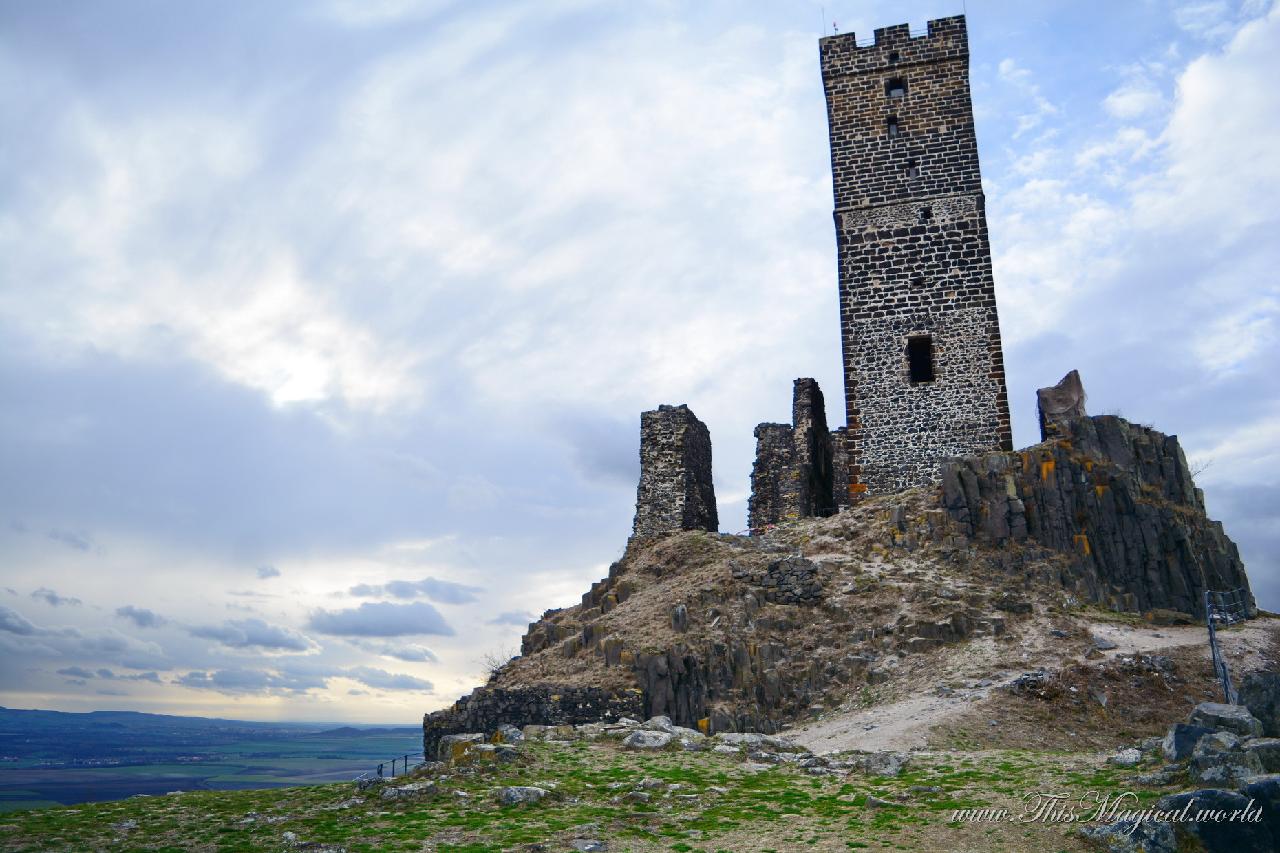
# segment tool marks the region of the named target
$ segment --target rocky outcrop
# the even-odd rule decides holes
[[[1248,587],[1238,555],[1219,525],[1207,519],[1176,439],[1110,416],[1069,421],[1060,437],[1019,452],[996,452],[944,463],[941,489],[924,488],[863,501],[834,518],[778,527],[767,536],[711,536],[701,530],[633,538],[626,552],[574,607],[546,611],[522,640],[522,656],[502,668],[486,686],[424,721],[428,752],[442,734],[493,730],[500,724],[566,725],[608,718],[667,716],[680,726],[707,732],[774,731],[885,681],[914,656],[980,636],[1003,637],[1011,625],[1039,611],[1034,591],[1070,589],[1078,600],[1190,619],[1203,612],[1203,590]],[[938,579],[959,571],[961,584],[895,577],[896,553]],[[1191,757],[1204,731],[1187,729],[1168,746],[1181,758]],[[1260,708],[1273,700],[1272,685],[1260,682],[1254,691]]]
[[[1206,518],[1202,494],[1196,489],[1177,438],[1109,415],[1064,421],[1059,438],[1018,452],[992,454],[948,461],[942,465],[943,506],[965,536],[994,545],[1023,542],[1037,543],[1070,556],[1070,568],[1061,580],[1089,600],[1121,611],[1146,611],[1163,608],[1204,617],[1204,590],[1244,589],[1250,615],[1256,612],[1246,575],[1235,544],[1226,536],[1220,523]]]
[[[1086,396],[1078,371],[1072,370],[1055,385],[1037,390],[1037,406],[1041,436],[1042,440],[1048,440],[1058,436],[1064,425],[1068,427],[1072,421],[1088,416],[1085,408]]]

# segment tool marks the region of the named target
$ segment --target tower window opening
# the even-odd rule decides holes
[[[918,162],[915,160],[908,160],[904,168],[906,178],[918,178],[920,173]]]
[[[909,379],[913,383],[934,382],[933,351],[932,337],[927,334],[907,337],[907,352],[909,372]]]
[[[933,211],[931,206],[923,206],[919,212],[919,221],[923,223],[932,220],[933,216]]]
[[[888,62],[893,63],[899,61],[900,56],[897,51],[893,51],[888,54]]]
[[[897,116],[888,116],[886,123],[887,133],[888,137],[892,139],[900,137],[900,130]]]
[[[907,90],[905,80],[901,78],[894,78],[887,81],[885,85],[887,98],[901,98],[905,96]]]

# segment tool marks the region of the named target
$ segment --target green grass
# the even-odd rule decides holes
[[[882,778],[851,774],[814,777],[786,764],[756,773],[744,771],[736,756],[678,751],[642,754],[622,751],[611,741],[522,745],[520,761],[510,765],[450,769],[437,779],[439,793],[410,800],[383,801],[375,790],[358,796],[351,783],[295,788],[197,792],[11,813],[0,816],[0,849],[22,851],[89,849],[249,851],[281,848],[285,832],[294,832],[301,842],[340,845],[351,851],[411,850],[466,851],[519,850],[538,843],[560,851],[577,835],[605,838],[613,851],[832,850],[948,849],[949,839],[958,846],[1045,850],[1080,849],[1070,826],[1033,827],[951,823],[954,809],[988,807],[1016,808],[1023,792],[1041,790],[1073,793],[1128,790],[1123,780],[1133,772],[1105,766],[1098,757],[1012,751],[915,758],[898,778]],[[507,785],[537,785],[552,791],[541,803],[503,808],[492,798],[493,789]],[[642,785],[649,802],[630,802],[623,796]],[[867,806],[868,795],[890,802],[886,807]],[[1137,791],[1145,801],[1163,792]],[[137,829],[116,828],[125,821],[137,821]],[[356,795],[364,802],[339,808]]]

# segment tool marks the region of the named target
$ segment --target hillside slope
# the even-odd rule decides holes
[[[1087,651],[1089,613],[1146,613],[1151,620],[1194,622],[1203,616],[1203,590],[1241,589],[1254,613],[1243,564],[1219,524],[1208,519],[1176,438],[1107,415],[1069,422],[1061,438],[1013,453],[995,453],[943,463],[941,485],[870,498],[830,518],[801,520],[749,537],[691,531],[631,540],[622,559],[574,607],[546,612],[524,636],[521,656],[499,669],[485,686],[424,720],[424,743],[430,755],[443,734],[494,730],[500,725],[583,723],[609,717],[668,715],[675,723],[708,731],[775,731],[800,720],[910,692],[931,678],[970,677],[993,682]]]

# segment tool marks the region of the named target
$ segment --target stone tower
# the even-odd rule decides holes
[[[860,46],[853,32],[820,39],[821,66],[827,103],[834,187],[847,426],[838,437],[837,454],[844,453],[842,476],[850,499],[864,492],[883,493],[938,480],[938,463],[945,458],[1012,447],[1003,361],[969,87],[967,30],[963,16],[930,21],[927,34],[913,36],[905,24],[876,30],[874,45]]]

